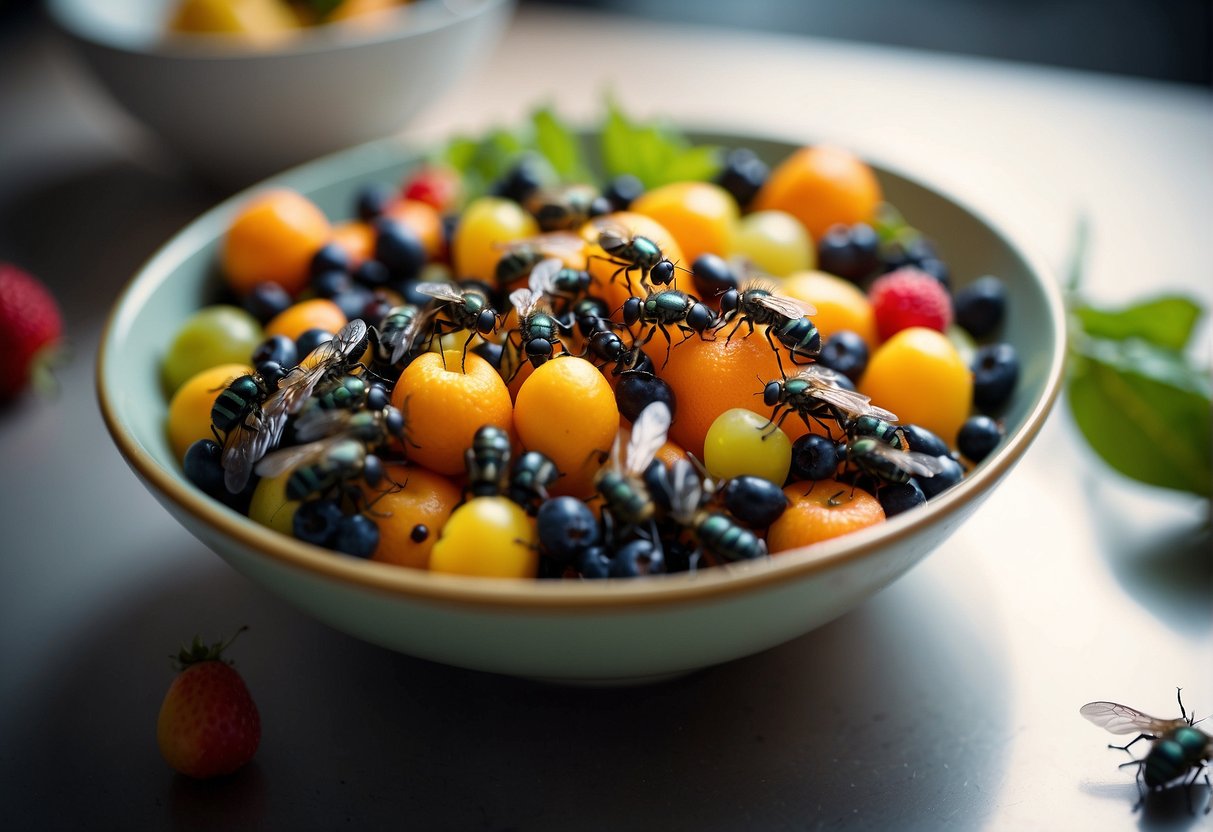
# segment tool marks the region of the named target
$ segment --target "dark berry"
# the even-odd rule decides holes
[[[434,300],[434,298],[419,291],[418,287],[424,282],[420,280],[406,280],[397,287],[403,297],[405,302],[423,309],[428,307]]]
[[[427,526],[423,524],[416,524],[410,532],[410,540],[415,543],[420,543],[425,541],[429,536],[429,530]]]
[[[332,549],[357,558],[369,559],[374,553],[379,544],[380,532],[376,523],[364,514],[344,515],[337,525],[332,542]]]
[[[292,305],[292,298],[283,287],[277,283],[270,281],[265,281],[255,285],[251,292],[243,299],[243,307],[263,324]]]
[[[629,542],[619,549],[611,560],[609,572],[610,577],[621,578],[637,577],[664,572],[664,562],[662,550],[648,540],[638,539]]]
[[[354,284],[344,291],[334,295],[331,299],[341,310],[348,320],[362,319],[366,320],[365,316],[366,310],[372,298],[372,291],[363,286]],[[375,319],[367,323],[378,323],[380,319]]]
[[[730,150],[726,155],[723,168],[715,181],[733,196],[739,206],[744,208],[751,202],[758,191],[766,181],[770,172],[769,166],[764,162],[749,148],[738,148]]]
[[[546,500],[540,507],[536,516],[539,544],[542,551],[559,562],[571,563],[584,551],[598,542],[599,534],[598,522],[593,512],[582,500],[569,496],[562,496]]]
[[[1001,440],[1003,435],[1002,429],[997,422],[987,416],[981,415],[975,415],[968,418],[963,424],[959,432],[957,440],[957,447],[961,454],[973,462],[978,463],[985,459],[997,446]]]
[[[388,220],[380,220],[376,226],[377,230],[374,251],[374,259],[386,266],[393,279],[397,281],[416,279],[426,263],[426,253],[424,245],[416,233],[408,226],[399,222]]]
[[[372,290],[364,307],[358,317],[370,324],[379,325],[395,305],[392,300],[382,292]]]
[[[817,359],[818,363],[843,375],[856,383],[866,368],[869,357],[869,351],[866,342],[856,332],[841,330],[830,336],[823,345]]]
[[[346,291],[354,285],[351,276],[343,270],[329,270],[313,275],[310,285],[312,289],[319,298],[331,299],[341,293]]]
[[[305,542],[320,546],[330,547],[337,533],[340,523],[345,516],[336,502],[331,499],[306,500],[298,506],[293,518],[293,533],[295,537]]]
[[[288,370],[276,361],[269,360],[254,365],[255,371],[271,389],[276,389],[277,385],[287,374]]]
[[[994,332],[1001,324],[1004,318],[1006,307],[1006,290],[1002,281],[996,277],[988,275],[979,278],[971,284],[957,291],[954,296],[953,303],[956,322],[975,338],[983,338]]]
[[[270,361],[275,362],[285,368],[290,368],[296,366],[298,362],[298,354],[295,342],[287,336],[279,334],[268,338],[255,348],[251,356],[251,363],[255,366]]]
[[[359,284],[372,289],[385,286],[391,281],[392,277],[389,269],[382,263],[374,259],[367,259],[356,268],[353,274],[354,280]]]
[[[504,350],[503,345],[488,341],[483,341],[470,350],[488,361],[494,368],[500,370],[501,364],[504,354]]]
[[[651,373],[638,370],[630,370],[621,374],[615,390],[617,404],[621,415],[629,421],[633,423],[645,408],[655,402],[662,402],[666,404],[672,416],[676,413],[676,401],[674,392],[667,382]]]
[[[317,347],[333,339],[334,335],[326,330],[321,328],[313,328],[305,331],[298,338],[296,344],[298,355],[301,359],[309,354]]]
[[[380,183],[372,183],[362,186],[358,191],[355,198],[355,207],[358,218],[364,222],[371,222],[383,215],[395,196],[394,189]]]
[[[886,484],[876,490],[876,496],[884,511],[886,517],[891,517],[913,508],[923,505],[926,501],[926,497],[921,487],[916,479],[912,478],[905,484]]]
[[[826,437],[815,434],[806,434],[795,441],[792,446],[792,455],[790,479],[815,481],[832,478],[835,474],[840,461],[836,445],[833,441]]]
[[[617,211],[627,210],[633,201],[644,193],[644,187],[642,182],[632,174],[621,174],[611,179],[604,190],[603,195],[610,203],[613,209]]]
[[[545,177],[545,169],[538,159],[532,156],[525,156],[516,163],[501,180],[493,185],[492,194],[510,199],[522,203],[543,184]]]
[[[612,562],[604,547],[600,545],[593,545],[585,548],[579,552],[576,558],[576,569],[583,578],[590,579],[598,579],[607,578],[610,573]]]
[[[944,261],[934,257],[927,257],[918,261],[914,264],[919,270],[928,274],[934,278],[946,289],[950,289],[951,284],[949,268]]]
[[[743,524],[751,528],[766,528],[781,516],[789,504],[780,486],[762,477],[747,475],[741,475],[729,479],[721,491],[721,496],[725,507],[731,515]]]
[[[937,458],[943,467],[943,470],[930,477],[925,476],[918,478],[918,482],[925,496],[929,499],[936,497],[945,490],[957,484],[963,479],[964,473],[962,466],[950,456],[941,456]]]
[[[716,254],[708,253],[696,258],[692,265],[692,276],[696,292],[699,297],[711,300],[718,297],[731,290],[738,289],[739,279],[725,260]]]
[[[1019,362],[1015,348],[1009,342],[981,346],[977,352],[972,366],[973,376],[973,401],[978,408],[987,411],[997,409],[1007,402],[1013,392],[1019,378]]]
[[[914,424],[908,424],[899,426],[906,439],[907,449],[914,452],[921,453],[931,456],[947,456],[952,452],[947,443],[931,431]]]
[[[864,223],[852,225],[838,224],[830,227],[818,243],[818,269],[859,284],[881,267],[878,235],[872,227]]]
[[[351,264],[350,257],[346,249],[335,243],[329,243],[319,248],[310,261],[309,274],[313,276],[322,272],[336,270],[349,272]]]
[[[615,209],[613,204],[609,199],[604,196],[600,195],[591,200],[586,212],[588,217],[592,218],[604,215],[613,212]]]
[[[223,447],[211,439],[199,439],[190,445],[183,461],[183,470],[188,481],[212,498],[221,499],[226,493],[224,482],[224,472],[221,462]]]

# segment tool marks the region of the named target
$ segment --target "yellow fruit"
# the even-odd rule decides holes
[[[294,471],[289,470],[275,477],[265,477],[258,482],[251,499],[248,515],[255,522],[289,536],[293,536],[293,518],[301,501],[287,499],[285,494],[286,484]]]
[[[932,432],[954,447],[958,432],[970,412],[972,399],[972,378],[970,370],[947,337],[936,330],[912,326],[897,333],[874,352],[858,385],[859,391],[871,397],[874,403],[896,414],[900,422],[916,424]]]
[[[801,271],[788,276],[778,286],[779,292],[795,299],[807,302],[815,306],[817,310],[812,319],[824,341],[836,332],[845,330],[855,332],[872,348],[877,342],[875,314],[867,297],[854,283],[821,271]]]
[[[721,187],[712,183],[687,181],[668,184],[646,192],[631,204],[630,211],[653,218],[674,237],[688,262],[681,264],[688,268],[699,255],[709,252],[719,254],[732,250],[734,236],[739,217],[739,210],[733,197]]]
[[[229,383],[238,377],[253,372],[251,366],[240,364],[222,364],[199,372],[180,386],[170,401],[168,412],[167,431],[170,445],[178,462],[182,462],[190,445],[200,439],[213,438],[211,426],[211,411],[216,399]]]
[[[287,6],[278,0],[184,0],[170,21],[170,29],[181,32],[240,34],[253,41],[271,43],[281,39],[298,27],[298,21]]]
[[[538,551],[535,521],[517,504],[504,497],[476,497],[463,504],[451,514],[430,554],[429,569],[434,572],[490,577],[519,578],[535,577],[538,569]]]
[[[498,261],[504,253],[506,244],[538,235],[539,230],[534,218],[517,203],[509,199],[488,196],[477,199],[467,206],[461,217],[452,242],[451,252],[456,274],[460,278],[474,278],[496,285],[495,269]]]
[[[768,275],[782,277],[796,272],[813,268],[816,261],[816,251],[808,232],[796,218],[784,211],[768,210],[750,213],[740,219],[734,236],[732,254],[746,258],[759,272]]]

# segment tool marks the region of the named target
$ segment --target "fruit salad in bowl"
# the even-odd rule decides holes
[[[220,206],[170,242],[135,281],[116,309],[99,363],[99,394],[110,430],[137,474],[183,523],[242,571],[342,629],[395,649],[468,667],[546,678],[606,682],[678,673],[763,649],[836,617],[905,571],[945,538],[1022,455],[1057,393],[1063,343],[1060,296],[1037,267],[979,217],[944,195],[838,148],[744,137],[647,133],[614,110],[607,129],[579,136],[537,113],[532,140],[454,142],[442,153],[422,155],[386,142],[307,166]]]

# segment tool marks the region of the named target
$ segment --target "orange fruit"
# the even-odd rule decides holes
[[[446,521],[461,499],[461,491],[451,480],[424,468],[399,464],[384,465],[385,479],[376,489],[364,488],[368,504],[368,512],[379,528],[380,540],[371,560],[420,569],[428,568],[431,551]]]
[[[699,459],[703,459],[705,438],[713,422],[725,411],[740,408],[768,414],[761,397],[766,383],[781,378],[777,357],[765,337],[765,327],[759,326],[752,335],[745,336],[746,328],[744,324],[727,344],[723,331],[714,341],[693,336],[670,350],[668,365],[662,366],[665,359],[664,342],[659,335],[649,346],[660,344],[660,353],[650,352],[660,377],[670,385],[676,397],[677,406],[669,437]],[[797,417],[791,416],[782,425],[792,441],[809,431]],[[787,361],[787,372],[794,373],[794,367]]]
[[[773,169],[767,180],[755,197],[751,208],[756,211],[773,209],[785,211],[798,218],[815,240],[820,240],[830,226],[837,223],[849,224],[870,221],[883,198],[879,182],[869,166],[848,150],[828,145],[817,145],[799,149]]]
[[[687,262],[682,265],[689,267],[700,254],[709,253],[723,254],[731,251],[739,219],[739,210],[735,199],[719,185],[706,182],[687,181],[673,183],[655,188],[643,194],[630,205],[629,211],[653,218],[675,238]]]
[[[874,352],[858,385],[859,391],[871,397],[874,403],[895,413],[900,422],[915,424],[930,430],[954,448],[961,425],[970,413],[972,401],[972,376],[971,371],[946,335],[930,328],[910,327],[895,334]]]
[[[307,198],[292,190],[280,188],[264,192],[250,200],[238,213],[224,238],[221,256],[222,269],[230,287],[239,295],[247,294],[261,281],[277,282],[292,295],[296,295],[308,285],[310,260],[317,250],[330,239],[331,227],[326,215]]]
[[[251,367],[243,364],[229,363],[205,369],[191,377],[179,387],[170,400],[166,427],[170,446],[178,462],[183,461],[189,446],[199,439],[213,438],[211,412],[218,395],[237,377],[254,372]]]
[[[584,225],[579,234],[587,241],[586,268],[591,277],[591,294],[604,298],[613,315],[630,296],[625,276],[622,272],[612,280],[612,276],[622,268],[609,258],[598,243],[600,232],[609,229],[632,236],[643,236],[656,244],[666,258],[683,269],[689,270],[690,265],[677,241],[667,229],[651,217],[626,210],[596,217]],[[674,281],[666,286],[657,288],[672,288],[690,292],[693,286],[689,273],[676,269]],[[634,294],[643,297],[645,293],[639,284],[639,274],[634,269],[630,274]]]
[[[528,450],[541,452],[549,458],[564,475],[554,484],[553,493],[584,497],[593,492],[593,480],[613,442],[619,429],[620,418],[614,394],[608,382],[591,362],[574,356],[562,356],[546,362],[533,370],[518,391],[515,406],[515,424],[521,444]]]
[[[333,301],[321,298],[315,298],[297,303],[279,313],[266,324],[265,333],[267,338],[276,335],[283,335],[296,341],[307,330],[317,328],[336,334],[345,326],[348,321],[344,313]]]
[[[373,256],[375,243],[375,230],[370,224],[355,220],[351,220],[337,224],[333,227],[331,242],[345,251],[350,258],[351,268],[355,268],[363,262]]]
[[[778,285],[779,292],[792,298],[810,303],[818,309],[812,319],[820,334],[823,342],[836,332],[845,330],[855,332],[873,349],[878,342],[875,315],[867,296],[858,286],[842,278],[819,271],[800,271],[786,277]]]
[[[795,483],[783,489],[790,503],[787,509],[770,527],[767,534],[768,551],[772,554],[817,543],[871,526],[884,520],[885,515],[878,500],[863,490],[832,480],[821,480],[814,483]]]
[[[406,449],[410,459],[441,474],[454,475],[465,471],[464,453],[471,446],[475,432],[484,425],[494,425],[508,432],[512,430],[512,407],[509,392],[504,382],[490,363],[475,353],[468,353],[461,370],[462,354],[461,350],[448,350],[441,354],[428,352],[418,356],[403,371],[393,391],[391,402],[405,414],[408,433],[413,443]]]

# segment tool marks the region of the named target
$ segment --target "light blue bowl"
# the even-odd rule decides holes
[[[1001,276],[1009,291],[1009,322],[1004,337],[1018,350],[1023,369],[1014,402],[1005,415],[1006,437],[1002,445],[960,484],[926,506],[855,534],[764,560],[686,574],[617,581],[528,581],[441,575],[344,557],[275,533],[209,499],[185,480],[167,444],[164,428],[167,406],[159,385],[159,362],[176,329],[194,311],[212,299],[218,282],[217,255],[222,234],[249,193],[237,195],[195,220],[157,253],[122,293],[103,337],[98,363],[98,394],[103,416],[118,448],[141,481],[182,524],[240,572],[336,628],[394,650],[458,666],[522,676],[592,683],[630,682],[681,673],[761,651],[813,629],[841,615],[899,577],[945,540],[982,502],[1022,456],[1044,422],[1059,390],[1064,357],[1064,311],[1058,287],[1045,270],[968,207],[910,178],[878,168],[887,199],[939,245],[959,286],[987,273]],[[389,140],[357,148],[298,168],[267,183],[298,189],[333,217],[347,216],[354,194],[364,182],[398,182],[421,155]],[[792,145],[745,136],[698,135],[695,139],[750,147],[772,162],[795,150]]]

